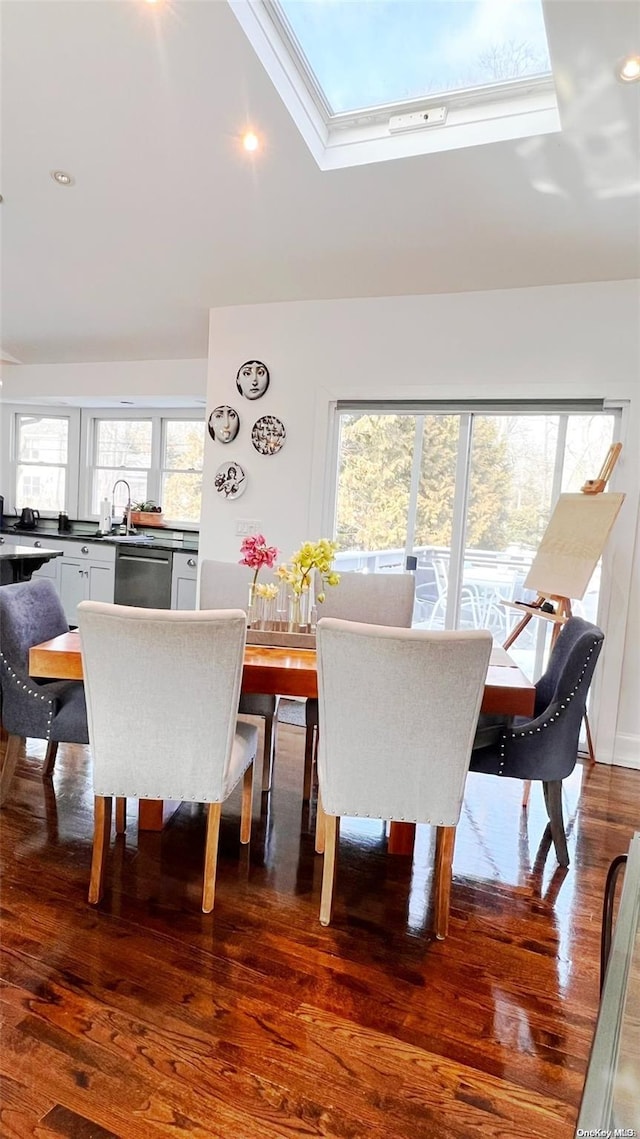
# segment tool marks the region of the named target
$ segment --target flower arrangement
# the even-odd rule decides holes
[[[277,576],[288,584],[294,596],[299,597],[310,590],[314,570],[318,572],[322,580],[323,587],[338,585],[341,576],[331,568],[338,544],[323,538],[315,542],[306,541],[293,555],[289,563],[279,566],[276,572]],[[316,601],[321,604],[325,599],[325,593],[322,591],[317,594]]]
[[[257,534],[244,539],[241,545],[241,558],[238,564],[247,565],[255,570],[252,584],[255,588],[260,569],[264,566],[273,567],[279,552],[275,546],[268,546],[264,535]]]

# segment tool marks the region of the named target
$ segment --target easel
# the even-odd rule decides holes
[[[508,650],[529,623],[533,617],[551,622],[553,626],[551,638],[551,648],[553,648],[563,626],[572,614],[571,600],[568,596],[552,593],[538,592],[536,599],[531,604],[502,600],[505,607],[519,610],[523,615],[505,641],[503,647]],[[612,473],[622,448],[622,443],[611,444],[598,476],[594,479],[588,480],[581,488],[581,494],[593,496],[600,495],[604,490]],[[588,753],[591,763],[595,763],[595,756],[588,718],[585,711],[584,717],[587,739]],[[526,783],[523,799],[523,806],[527,806],[530,783]],[[586,585],[586,578],[582,591],[574,595],[582,598]],[[592,563],[594,569],[602,549]],[[577,494],[573,499],[580,499]],[[552,529],[550,521],[548,530]],[[604,547],[605,533],[602,544]],[[544,572],[550,572],[547,567]]]

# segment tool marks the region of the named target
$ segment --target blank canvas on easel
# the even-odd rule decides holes
[[[596,495],[576,494],[561,494],[523,586],[541,595],[581,600],[603,551],[610,531],[624,499],[625,494],[608,492]]]

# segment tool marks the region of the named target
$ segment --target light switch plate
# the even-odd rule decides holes
[[[244,519],[237,519],[236,524],[236,535],[244,537],[252,535],[260,531],[261,525],[260,520]]]

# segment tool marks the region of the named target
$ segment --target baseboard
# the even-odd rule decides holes
[[[636,735],[627,735],[617,734],[615,739],[614,752],[611,764],[633,769],[640,770],[640,736]]]

